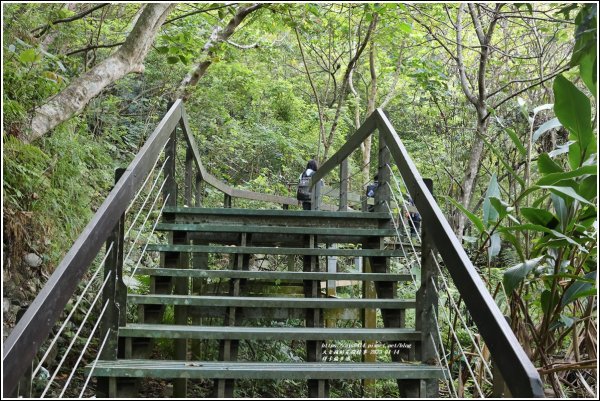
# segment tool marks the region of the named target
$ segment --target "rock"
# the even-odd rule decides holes
[[[36,254],[34,253],[29,253],[25,255],[24,260],[27,265],[34,268],[39,267],[42,263],[42,258]]]

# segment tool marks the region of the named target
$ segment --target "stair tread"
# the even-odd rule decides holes
[[[413,379],[444,378],[444,371],[441,367],[416,363],[364,363],[342,362],[297,362],[291,363],[281,362],[277,363],[267,362],[217,362],[195,361],[169,361],[121,359],[114,361],[99,360],[95,366],[92,375],[106,377],[125,377],[190,378],[239,379],[243,378],[248,379],[331,379],[387,378],[392,379],[398,378]],[[85,370],[89,371],[92,367],[88,366]]]
[[[156,229],[158,231],[174,231],[197,232],[250,233],[270,233],[293,234],[335,235],[356,236],[394,236],[398,233],[393,229],[382,229],[354,228],[350,230],[346,227],[328,227],[294,226],[273,225],[235,224],[213,224],[191,223],[158,223]]]
[[[151,294],[147,295],[129,294],[127,300],[137,304],[157,304],[168,305],[207,306],[219,307],[230,306],[241,307],[286,308],[314,308],[319,309],[342,308],[377,308],[382,309],[407,308],[413,308],[417,305],[414,299],[374,299],[352,298],[317,298],[283,297],[209,296],[175,295],[165,295]]]
[[[294,339],[301,340],[366,340],[389,341],[395,340],[416,341],[421,340],[421,332],[408,328],[332,328],[306,327],[254,327],[222,326],[198,326],[155,324],[130,324],[119,328],[119,336],[124,337],[180,338],[213,339],[245,339],[278,340]]]
[[[305,280],[340,280],[363,281],[411,281],[413,277],[409,274],[369,273],[359,273],[355,272],[351,273],[340,272],[332,273],[325,272],[273,271],[222,270],[184,269],[168,268],[138,268],[135,274],[145,275],[204,278],[230,278],[253,279]]]
[[[362,212],[340,211],[289,210],[261,209],[227,208],[212,208],[190,207],[171,207],[164,207],[163,213],[178,214],[216,215],[241,216],[265,216],[288,217],[322,217],[348,219],[390,219],[390,214],[383,212]]]
[[[299,248],[277,247],[228,246],[192,245],[148,244],[147,251],[176,252],[211,253],[242,254],[262,254],[285,255],[340,256],[359,256],[382,257],[395,257],[404,256],[404,250],[359,249],[316,248]]]

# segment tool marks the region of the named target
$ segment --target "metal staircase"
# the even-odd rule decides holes
[[[413,327],[402,327],[402,311],[416,307],[415,299],[386,298],[397,282],[412,280],[409,274],[389,274],[388,258],[402,256],[398,249],[384,249],[384,237],[395,235],[395,230],[383,228],[389,225],[389,213],[186,208],[171,207],[163,210],[163,221],[156,228],[169,233],[175,243],[149,245],[148,250],[161,252],[164,267],[139,269],[137,274],[150,275],[155,282],[160,278],[162,290],[145,295],[128,295],[128,303],[139,306],[144,318],[159,308],[170,306],[175,308],[176,319],[186,320],[185,324],[161,324],[161,319],[142,319],[119,328],[119,336],[128,352],[115,361],[99,360],[92,373],[98,377],[111,377],[110,397],[119,396],[119,377],[149,377],[165,379],[215,379],[215,397],[234,397],[234,379],[293,379],[309,381],[309,395],[327,397],[325,379],[379,379],[418,380],[443,378],[443,371],[439,366],[422,364],[414,359],[422,334]],[[324,342],[352,341],[352,350],[362,350],[364,341],[376,341],[396,349],[412,350],[412,362],[407,351],[405,362],[365,363],[361,361],[362,352],[355,354],[353,362],[328,362],[322,353]],[[266,341],[306,342],[306,362],[261,362],[237,359],[235,350],[241,340]],[[387,272],[375,273],[325,272],[326,263],[316,263],[318,258],[327,256],[376,257]],[[332,280],[374,281],[381,290],[376,299],[327,297],[320,284]],[[131,359],[144,353],[147,339],[172,339],[186,350],[183,360]],[[386,313],[389,321],[397,323],[375,328],[348,327],[347,321],[335,318],[343,315],[345,309],[355,310],[372,309]],[[250,260],[254,254],[269,255],[287,255],[299,263],[286,265],[286,271],[270,271],[250,270]],[[302,285],[305,291],[287,296],[247,296],[254,282]],[[219,361],[200,359],[193,357],[190,346],[193,340],[220,340]],[[198,285],[199,292],[192,291],[192,279],[227,279],[227,294],[205,294]],[[233,269],[223,269],[207,263],[210,255],[228,256]],[[297,326],[284,328],[263,325],[296,317]],[[192,318],[216,317],[217,325],[192,324]],[[175,395],[186,396],[185,380],[175,384]],[[325,327],[325,321],[331,321],[334,327]],[[185,280],[185,285],[176,285],[177,280]],[[352,353],[350,349],[344,349],[348,357]],[[336,249],[327,246],[338,243]]]
[[[311,211],[289,210],[298,206],[296,199],[233,188],[210,174],[204,167],[182,103],[176,101],[128,167],[116,172],[115,186],[4,343],[3,362],[3,396],[82,396],[139,397],[140,378],[173,379],[174,397],[188,397],[190,380],[213,379],[214,397],[235,397],[235,380],[306,380],[308,397],[328,397],[331,380],[361,380],[366,390],[378,379],[395,380],[401,397],[434,397],[464,379],[447,361],[455,357],[444,350],[438,313],[438,299],[450,280],[479,332],[478,337],[495,364],[490,369],[478,345],[477,350],[482,359],[481,380],[488,388],[475,387],[479,396],[544,397],[540,376],[523,350],[436,203],[430,186],[421,178],[385,113],[378,109],[312,177],[313,195]],[[347,158],[377,129],[379,137],[378,186],[372,212],[350,211]],[[66,352],[74,348],[81,330],[89,319],[92,327],[83,331],[89,337],[75,359],[64,356],[57,365],[49,356],[81,300],[88,299],[89,308]],[[423,219],[419,244],[409,244],[413,254],[407,254],[394,212],[402,210],[402,193],[409,193]],[[295,344],[296,356],[288,361],[273,362],[242,357],[244,342]],[[153,216],[149,239],[163,232],[163,242],[139,244],[140,234],[128,236],[146,204],[150,206],[141,227]],[[323,200],[326,194],[317,182],[339,166],[339,185],[334,204]],[[338,342],[351,343],[360,352],[342,360],[328,357]],[[329,257],[362,259],[362,269],[332,269]],[[265,257],[288,258],[284,268],[258,269],[252,259]],[[203,208],[206,186],[223,194],[223,208]],[[335,295],[336,283],[362,282],[358,295]],[[148,282],[148,292],[127,292],[126,275]],[[172,342],[170,359],[156,359],[155,346]],[[35,390],[35,382],[46,367],[54,369],[42,391]],[[261,207],[232,208],[234,199],[259,203]],[[386,352],[376,358],[363,351],[376,344]],[[413,286],[409,297],[397,288],[407,282]],[[141,262],[148,252],[158,255],[151,264]],[[74,363],[66,373],[59,375],[65,361]],[[405,189],[392,188],[398,174]],[[153,183],[143,203],[139,194]],[[75,305],[63,323],[67,304]],[[58,381],[63,390],[51,389]],[[391,266],[391,258],[401,261]]]

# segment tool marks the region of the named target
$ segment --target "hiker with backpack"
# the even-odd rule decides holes
[[[315,159],[311,159],[307,164],[305,170],[300,174],[297,192],[297,199],[302,202],[303,210],[311,210],[312,206],[312,193],[310,189],[310,178],[318,169],[318,165]]]
[[[374,182],[367,185],[366,190],[366,197],[369,198],[375,198],[375,193],[379,185],[378,179],[378,175],[377,173],[374,177]],[[375,210],[375,206],[373,205],[368,204],[368,201],[367,199],[367,210],[368,212],[372,212]]]

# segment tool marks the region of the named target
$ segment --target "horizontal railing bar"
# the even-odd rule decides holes
[[[168,111],[112,190],[56,269],[4,343],[3,358],[3,395],[7,397],[13,394],[20,379],[27,369],[39,348],[48,335],[89,266],[100,250],[120,217],[125,211],[133,197],[151,169],[163,146],[181,119],[182,101],[177,100]]]
[[[425,185],[416,167],[408,154],[395,130],[381,109],[377,109],[374,113],[378,119],[378,128],[384,136],[389,150],[399,169],[417,209],[422,217],[422,222],[432,236],[435,246],[442,257],[451,275],[490,351],[509,387],[513,396],[524,397],[544,397],[543,387],[539,374],[527,356],[474,267],[433,197]]]

